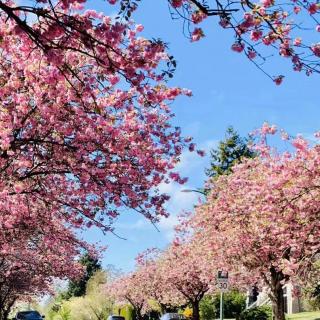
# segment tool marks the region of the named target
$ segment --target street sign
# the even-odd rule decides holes
[[[228,282],[228,272],[224,271],[218,271],[218,275],[217,278],[218,282]]]
[[[217,280],[217,284],[218,288],[221,292],[225,292],[228,291],[228,272],[222,271],[218,271]]]
[[[228,282],[218,282],[217,287],[218,285],[218,289],[222,292],[227,292],[228,290]]]
[[[223,313],[224,315],[223,308],[223,293],[227,291],[228,291],[228,272],[224,271],[218,271],[217,278],[217,284],[218,288],[220,291],[220,320],[223,320],[224,318]]]

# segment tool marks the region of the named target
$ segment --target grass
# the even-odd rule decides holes
[[[320,320],[320,312],[304,312],[302,313],[294,314],[286,317],[289,320]]]
[[[304,312],[296,314],[290,315],[289,315],[285,318],[288,320],[320,320],[320,311],[318,312]],[[235,320],[233,319],[223,319],[226,320]]]

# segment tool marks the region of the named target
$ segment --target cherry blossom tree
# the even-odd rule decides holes
[[[112,222],[124,208],[133,209],[153,221],[167,214],[163,206],[169,197],[159,191],[159,185],[174,180],[180,183],[186,182],[173,169],[179,158],[184,146],[190,144],[190,139],[181,137],[180,129],[171,126],[172,113],[168,105],[180,95],[190,95],[189,90],[167,87],[165,81],[171,75],[175,64],[172,57],[168,54],[164,43],[145,39],[137,35],[144,28],[131,22],[115,22],[109,17],[91,10],[82,11],[85,1],[64,0],[55,2],[43,0],[34,1],[32,6],[20,5],[13,1],[0,1],[0,97],[1,101],[0,118],[0,177],[1,239],[0,252],[3,256],[3,278],[8,279],[11,268],[15,269],[20,257],[30,257],[19,272],[27,271],[27,265],[34,269],[33,276],[41,275],[41,265],[45,268],[47,260],[53,273],[45,273],[47,279],[57,276],[68,276],[68,261],[70,266],[77,255],[79,246],[87,246],[75,237],[74,230],[96,226],[104,232],[113,231]]]
[[[200,320],[199,305],[202,299],[207,292],[216,290],[215,289],[217,269],[214,268],[212,262],[203,263],[203,257],[201,257],[201,252],[197,249],[200,247],[194,245],[195,243],[189,241],[187,242],[182,242],[176,239],[170,247],[163,253],[158,262],[158,268],[165,288],[173,287],[173,289],[177,292],[175,296],[180,297],[180,305],[190,305],[192,308],[192,320]]]
[[[16,301],[21,300],[31,299],[38,295],[42,295],[51,292],[51,286],[55,278],[65,279],[69,278],[74,279],[81,276],[83,270],[76,261],[80,248],[86,246],[78,240],[70,229],[65,227],[53,217],[50,223],[43,223],[43,220],[30,209],[26,215],[24,210],[27,206],[27,201],[20,203],[19,209],[21,210],[19,218],[5,212],[5,206],[11,206],[11,203],[6,203],[1,206],[0,257],[0,320],[7,320],[10,310]]]
[[[162,44],[134,37],[141,27],[113,24],[108,17],[98,17],[91,11],[82,15],[88,24],[85,28],[112,47],[112,53],[99,46],[95,47],[96,53],[105,63],[101,65],[93,58],[84,53],[71,50],[43,52],[35,47],[27,34],[16,31],[16,24],[3,18],[0,22],[3,34],[0,46],[3,62],[0,66],[2,110],[0,114],[1,128],[0,138],[1,156],[0,163],[3,195],[20,193],[33,194],[46,205],[50,204],[61,217],[77,227],[94,224],[108,231],[111,220],[117,216],[121,207],[130,207],[151,219],[166,214],[162,206],[169,196],[158,193],[157,186],[168,178],[167,173],[171,171],[178,160],[185,141],[181,138],[179,128],[170,127],[171,112],[166,102],[174,100],[178,95],[190,92],[177,88],[167,88],[163,83],[163,75],[156,68],[169,59]],[[170,177],[180,182],[184,182],[177,173],[171,172]],[[92,18],[101,18],[98,28],[92,25]],[[127,80],[127,85],[121,80]]]
[[[307,141],[300,136],[290,138],[286,133],[282,132],[283,139],[288,139],[294,149],[292,152],[277,152],[266,144],[267,135],[276,133],[276,128],[265,124],[261,130],[262,140],[258,148],[260,156],[253,159],[247,159],[233,168],[233,172],[229,175],[223,175],[213,182],[210,194],[206,203],[198,207],[193,221],[195,238],[202,239],[201,244],[202,250],[221,252],[220,259],[226,268],[242,273],[243,277],[249,276],[253,278],[260,277],[265,285],[269,288],[269,296],[272,302],[274,315],[276,320],[284,320],[283,285],[289,281],[300,282],[308,281],[314,270],[314,266],[320,249],[319,234],[319,177],[320,149],[319,145],[308,145]]]
[[[0,69],[2,107],[0,111],[0,172],[1,176],[0,195],[1,203],[11,203],[5,207],[9,220],[4,222],[4,228],[12,229],[12,221],[23,219],[19,206],[26,204],[33,213],[45,225],[51,226],[41,211],[50,211],[47,217],[76,228],[89,227],[94,224],[105,231],[111,231],[111,222],[123,207],[131,208],[156,221],[156,215],[167,215],[162,205],[169,197],[159,192],[157,187],[161,183],[173,179],[181,183],[185,182],[177,173],[171,172],[181,153],[182,147],[190,140],[181,138],[179,128],[171,128],[170,121],[172,115],[167,103],[182,94],[191,94],[186,90],[166,87],[163,82],[166,74],[160,65],[171,62],[163,44],[135,37],[143,27],[112,22],[111,18],[92,11],[80,12],[79,1],[60,1],[53,8],[50,1],[36,1],[37,7],[17,7],[13,1],[0,1],[0,7],[3,11],[0,17],[1,33],[0,51],[2,58]],[[23,15],[27,13],[35,13],[39,20],[30,26]],[[72,23],[72,27],[60,23]]]
[[[160,305],[162,312],[180,307],[184,307],[188,305],[192,306],[194,320],[199,320],[199,304],[205,293],[214,288],[216,271],[212,269],[210,263],[203,265],[198,251],[193,247],[191,243],[180,243],[176,242],[164,252],[150,250],[138,256],[138,264],[136,270],[132,273],[122,278],[106,288],[107,295],[114,295],[116,303],[126,302],[130,303],[136,311],[137,317],[139,320],[145,312],[150,309],[150,300],[155,301]]]
[[[320,53],[320,45],[318,41],[318,32],[320,31],[319,16],[320,7],[317,1],[308,1],[292,0],[288,1],[274,0],[245,1],[195,0],[167,0],[172,17],[182,19],[184,23],[184,33],[189,35],[191,41],[197,41],[205,36],[205,32],[201,26],[204,21],[211,17],[215,17],[221,27],[232,31],[234,41],[230,43],[231,50],[237,53],[242,53],[277,84],[281,83],[284,75],[272,76],[264,63],[275,55],[285,58],[290,61],[295,71],[302,71],[309,75],[313,73],[319,73],[320,69],[319,57]],[[141,0],[109,0],[110,3],[121,2],[121,7],[120,13],[131,16]]]
[[[144,294],[159,305],[162,314],[174,311],[178,308],[186,305],[186,300],[182,295],[168,279],[164,276],[163,272],[165,271],[162,267],[161,261],[163,253],[160,249],[151,248],[138,255],[137,260],[137,269],[144,274],[144,277],[140,280],[144,282],[143,285]]]
[[[134,273],[128,274],[105,286],[105,291],[107,296],[112,298],[116,305],[129,304],[133,307],[135,314],[137,320],[142,320],[144,314],[148,311],[150,307],[148,303],[150,297],[146,295],[146,292],[144,287],[145,283],[144,278],[144,273],[137,269]]]

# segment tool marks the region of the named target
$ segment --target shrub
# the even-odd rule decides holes
[[[254,308],[243,311],[240,316],[240,320],[271,320],[272,318],[272,314],[271,307],[267,306],[261,306],[259,307],[254,307]]]
[[[320,286],[318,283],[316,286],[309,289],[305,294],[307,302],[310,307],[312,311],[319,311],[320,309]]]
[[[232,318],[239,319],[241,312],[245,310],[246,304],[246,296],[242,293],[236,290],[233,290],[226,293],[224,293],[223,309],[225,318]],[[214,296],[214,304],[216,312],[216,317],[219,317],[220,311],[220,294],[218,294]]]
[[[207,295],[201,300],[200,305],[200,316],[201,320],[211,320],[216,318],[216,308],[214,300],[215,298],[209,295]]]

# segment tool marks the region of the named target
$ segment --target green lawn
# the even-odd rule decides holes
[[[287,317],[288,320],[320,320],[320,312],[302,312],[304,313],[300,313],[288,316]]]
[[[320,311],[318,312],[305,312],[292,315],[286,317],[287,320],[320,320]],[[235,320],[233,319],[223,319],[226,320]]]

